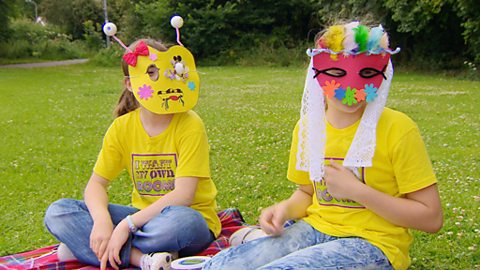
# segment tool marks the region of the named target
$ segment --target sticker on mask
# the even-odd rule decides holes
[[[199,90],[200,83],[193,56],[189,50],[182,46],[175,45],[171,47],[166,51],[160,51],[148,46],[148,55],[137,55],[136,66],[129,65],[129,75],[133,93],[138,102],[144,107],[153,113],[162,114],[166,114],[184,112],[193,108],[196,104],[198,100]]]

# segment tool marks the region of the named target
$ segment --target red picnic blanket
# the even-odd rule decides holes
[[[49,270],[53,270],[57,269],[62,270],[72,269],[91,270],[98,269],[98,268],[75,261],[59,262],[56,254],[58,245],[58,244],[26,252],[0,257],[0,269],[10,269],[23,270],[28,269]],[[212,256],[229,246],[229,237],[236,231],[246,226],[245,222],[238,209],[232,208],[228,208],[217,213],[220,219],[222,226],[221,232],[218,238],[204,251],[196,255],[203,256]]]

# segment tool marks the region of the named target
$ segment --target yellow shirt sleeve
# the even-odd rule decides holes
[[[309,173],[304,171],[296,170],[297,156],[298,133],[299,129],[299,122],[297,122],[292,135],[292,141],[290,151],[289,161],[287,174],[287,178],[291,181],[297,184],[302,185],[307,185],[312,184],[312,183],[309,178]]]
[[[399,140],[393,147],[392,160],[393,168],[397,181],[399,192],[402,194],[413,192],[429,186],[437,182],[426,148],[417,126],[413,123],[413,127],[406,133]]]
[[[195,121],[189,121],[185,125],[191,131],[183,133],[179,139],[178,148],[178,155],[179,161],[176,172],[176,177],[189,177],[210,178],[209,149],[209,147],[207,135],[203,123],[199,117],[194,117]]]
[[[117,177],[124,168],[123,163],[123,152],[121,148],[121,144],[118,135],[122,133],[117,132],[117,125],[115,120],[107,131],[104,137],[103,141],[102,148],[99,154],[93,171],[98,175],[110,181]]]

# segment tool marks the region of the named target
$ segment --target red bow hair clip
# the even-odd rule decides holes
[[[127,53],[123,55],[123,60],[129,65],[133,67],[135,67],[137,63],[137,58],[139,55],[144,56],[150,55],[149,54],[149,53],[147,45],[142,41],[140,41],[136,47],[132,53],[132,51]]]

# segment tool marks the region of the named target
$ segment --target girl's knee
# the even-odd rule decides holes
[[[44,222],[48,229],[52,231],[53,230],[63,227],[64,223],[68,221],[68,219],[74,212],[78,212],[80,208],[77,204],[76,200],[62,198],[52,203],[47,209],[45,213]]]
[[[45,216],[45,221],[49,220],[54,219],[60,215],[61,215],[66,212],[67,212],[70,207],[72,199],[66,199],[62,198],[50,204],[46,211]]]
[[[210,232],[205,220],[202,215],[193,209],[188,207],[174,206],[170,206],[163,209],[162,213],[148,221],[135,235],[134,242],[134,246],[143,252],[151,252],[150,250],[164,249],[168,251],[177,251],[188,246],[193,243],[200,242],[210,237]]]
[[[203,216],[197,211],[189,207],[181,206],[168,206],[162,211],[160,215],[153,219],[158,219],[158,222],[165,224],[169,224],[172,230],[183,231],[187,229],[190,230],[193,228],[198,228],[203,227],[207,228],[206,222]],[[154,220],[150,221],[154,224],[157,222]]]

